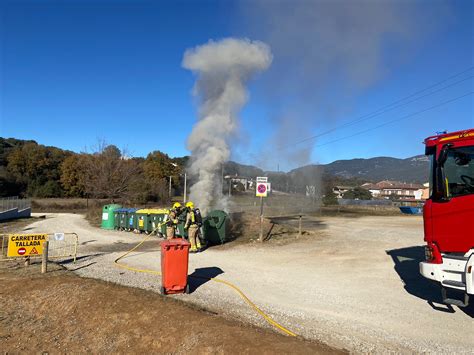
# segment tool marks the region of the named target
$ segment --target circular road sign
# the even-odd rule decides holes
[[[266,184],[259,184],[257,188],[258,192],[258,193],[263,194],[266,192]]]
[[[24,248],[19,248],[18,251],[17,251],[19,255],[24,255],[26,253],[26,249]]]

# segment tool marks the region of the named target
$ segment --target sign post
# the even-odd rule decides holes
[[[48,254],[49,246],[49,242],[47,239],[43,244],[42,264],[41,269],[41,273],[43,273],[43,274],[47,272]]]
[[[259,241],[263,243],[263,197],[267,197],[268,191],[268,178],[266,177],[257,177],[256,182],[257,180],[256,189],[256,196],[261,198],[260,199],[260,226]]]

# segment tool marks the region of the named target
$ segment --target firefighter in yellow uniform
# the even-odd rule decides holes
[[[199,229],[202,223],[202,220],[199,209],[195,208],[193,202],[187,202],[185,206],[187,211],[186,217],[185,228],[188,233],[188,239],[191,245],[190,252],[192,253],[201,252],[201,245],[199,237]]]
[[[178,217],[181,212],[182,205],[178,202],[174,203],[172,208],[169,213],[168,218],[166,222],[166,232],[167,240],[173,239],[175,236],[176,227],[178,223]]]

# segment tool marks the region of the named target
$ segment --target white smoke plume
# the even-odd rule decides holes
[[[270,45],[275,58],[271,68],[265,76],[265,87],[263,91],[268,100],[267,106],[271,108],[268,119],[275,132],[261,149],[270,148],[262,161],[256,161],[260,167],[275,169],[278,162],[286,168],[294,168],[310,162],[313,151],[312,141],[290,148],[279,149],[337,125],[338,120],[350,117],[362,94],[389,78],[394,69],[408,63],[423,47],[426,36],[433,36],[439,28],[452,21],[449,2],[440,1],[352,0],[251,0],[241,0],[240,7],[242,17],[236,16],[239,25],[244,26],[251,35],[257,36]]]
[[[256,74],[267,69],[272,61],[272,56],[269,46],[262,42],[245,39],[228,38],[218,41],[210,41],[206,44],[186,50],[182,63],[183,67],[192,71],[198,77],[193,92],[199,101],[198,120],[187,142],[188,148],[191,152],[191,161],[188,171],[195,181],[190,190],[190,198],[206,214],[211,207],[225,209],[227,203],[222,194],[222,187],[221,170],[222,166],[230,157],[230,140],[238,128],[239,112],[248,100],[246,84]]]

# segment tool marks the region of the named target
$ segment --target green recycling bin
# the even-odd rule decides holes
[[[120,228],[120,219],[121,211],[124,209],[120,208],[118,208],[113,211],[114,221],[114,228],[115,230],[119,230]]]
[[[115,210],[120,208],[123,206],[116,204],[108,204],[110,205],[105,205],[103,206],[102,215],[102,219],[101,228],[104,229],[113,230],[114,228],[115,223],[114,212]]]
[[[148,209],[151,226],[151,231],[155,234],[159,234],[166,235],[166,226],[164,225],[164,221],[169,212],[169,210],[163,209]]]
[[[188,234],[184,227],[185,226],[186,218],[186,211],[183,211],[178,217],[178,224],[176,225],[175,236],[187,239],[188,238]]]
[[[135,231],[137,228],[137,218],[136,213],[137,209],[135,208],[130,208],[128,211],[127,216],[127,220],[125,229],[128,231]]]
[[[135,212],[137,220],[137,226],[136,230],[141,233],[144,232],[148,234],[152,231],[151,224],[149,209],[140,209]]]
[[[126,223],[126,219],[127,209],[125,208],[118,208],[113,211],[114,219],[114,229],[117,230],[123,230]]]
[[[118,229],[121,230],[125,230],[125,232],[128,228],[128,220],[130,211],[133,211],[133,209],[127,208],[121,208],[123,209],[119,209],[119,220]]]
[[[227,213],[221,210],[214,210],[209,212],[207,216],[203,220],[203,235],[206,242],[211,245],[215,245],[222,244],[229,240],[229,217]]]
[[[166,237],[166,229],[167,227],[166,222],[169,218],[169,210],[163,209],[159,210],[155,209],[151,209],[151,214],[154,221],[154,227],[158,226],[159,227],[156,232],[161,234]],[[175,230],[175,237],[186,238],[188,237],[187,232],[184,228],[186,217],[186,213],[184,210],[178,217],[178,223]],[[161,223],[161,228],[160,226]]]

